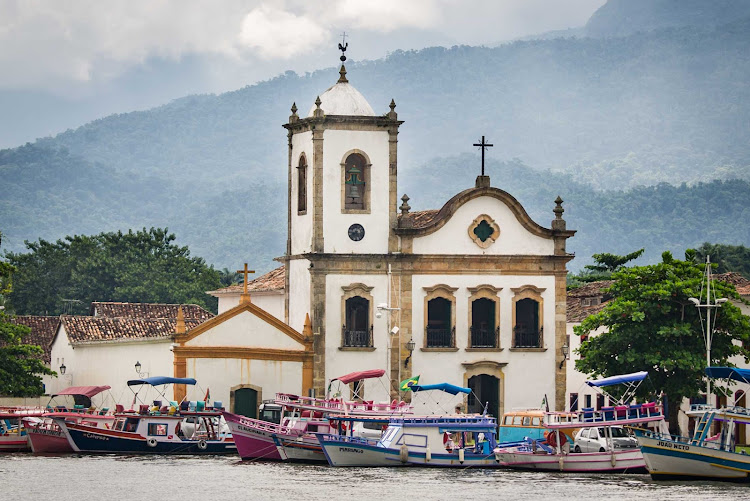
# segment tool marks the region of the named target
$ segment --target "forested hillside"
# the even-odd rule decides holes
[[[349,81],[364,94],[376,111],[386,113],[392,97],[404,124],[399,135],[399,191],[409,193],[413,208],[438,208],[459,190],[473,185],[479,164],[471,145],[484,134],[495,146],[488,154],[488,169],[494,183],[519,199],[537,222],[548,227],[557,194],[564,198],[568,227],[579,231],[568,247],[578,255],[571,268],[580,269],[594,252],[624,253],[645,246],[644,261],[653,261],[665,249],[678,254],[703,242],[750,245],[750,185],[750,18],[739,18],[726,25],[719,14],[704,24],[644,31],[618,38],[565,38],[520,41],[492,48],[465,46],[393,53],[381,61],[347,62]],[[277,78],[221,95],[188,96],[152,110],[109,116],[51,138],[0,152],[0,223],[6,250],[23,251],[23,241],[154,227],[167,228],[177,235],[177,242],[216,267],[234,269],[246,260],[261,272],[277,265],[270,259],[283,253],[286,233],[287,136],[281,125],[287,121],[293,101],[305,117],[315,98],[338,79],[337,67],[305,75],[289,72]],[[611,11],[590,25],[613,25]],[[625,9],[625,3],[613,0],[604,7]]]

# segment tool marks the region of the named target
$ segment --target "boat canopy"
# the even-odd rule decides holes
[[[193,378],[179,378],[160,376],[146,378],[133,380],[130,380],[127,382],[127,386],[142,385],[148,384],[153,386],[169,384],[183,384],[194,385],[198,382]]]
[[[461,387],[447,383],[438,383],[440,384],[424,385],[413,385],[409,388],[414,392],[433,390],[438,390],[446,392],[456,396],[459,393],[471,394],[471,389],[469,388]]]
[[[52,395],[52,397],[63,395],[81,395],[90,398],[104,391],[111,389],[111,387],[107,385],[102,386],[82,386],[70,387]]]
[[[370,370],[360,371],[354,372],[332,379],[331,382],[338,380],[342,383],[349,384],[349,383],[366,379],[377,378],[381,377],[385,374],[385,370],[381,369],[372,369]]]
[[[750,369],[743,369],[732,367],[722,367],[712,366],[705,369],[707,375],[712,378],[731,379],[747,383],[750,383]]]
[[[586,384],[593,387],[604,387],[619,384],[637,382],[644,380],[648,375],[648,371],[637,372],[628,374],[611,376],[606,378],[590,381],[586,381]]]

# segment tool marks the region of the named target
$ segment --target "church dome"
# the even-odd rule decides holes
[[[345,77],[345,70],[342,65],[342,78],[334,85],[320,95],[321,108],[326,115],[375,116],[375,112],[361,93],[348,82]],[[312,118],[317,107],[314,103],[307,116]]]

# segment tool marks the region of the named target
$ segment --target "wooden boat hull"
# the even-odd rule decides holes
[[[652,478],[664,480],[678,479],[711,480],[739,482],[750,482],[750,456],[733,452],[718,450],[714,448],[700,446],[653,437],[638,435],[637,439],[645,460],[647,468]]]
[[[611,452],[557,454],[505,451],[495,451],[495,458],[501,466],[512,469],[536,471],[552,471],[578,473],[594,472],[599,473],[646,473],[646,463],[639,449],[627,449]]]
[[[103,453],[146,454],[195,454],[210,455],[236,453],[236,448],[233,440],[182,440],[175,438],[164,440],[157,440],[155,444],[150,445],[148,440],[144,437],[135,433],[120,432],[112,430],[105,430],[73,423],[57,422],[63,429],[69,443],[75,452]]]
[[[327,463],[327,460],[316,438],[313,441],[306,437],[291,438],[278,435],[274,435],[273,438],[279,454],[283,460],[298,462]]]
[[[29,427],[27,431],[31,448],[35,454],[44,453],[65,453],[74,452],[62,430],[58,429],[42,428]]]
[[[21,452],[30,450],[30,446],[28,442],[28,438],[26,434],[20,435],[16,434],[0,435],[0,452]]]

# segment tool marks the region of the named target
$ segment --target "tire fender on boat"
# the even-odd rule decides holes
[[[426,462],[430,462],[431,460],[431,450],[428,446],[425,451],[425,460]]]
[[[147,446],[151,447],[152,448],[156,447],[158,443],[156,439],[152,437],[150,439],[149,437],[146,441]]]
[[[406,444],[402,444],[399,451],[400,460],[402,463],[406,463],[408,461],[408,457],[409,453],[408,448]]]
[[[197,445],[200,450],[206,450],[207,446],[207,444],[206,440],[202,439],[198,441]]]
[[[465,459],[465,450],[462,448],[461,447],[458,451],[458,455],[459,463],[462,465]]]

